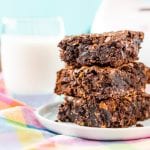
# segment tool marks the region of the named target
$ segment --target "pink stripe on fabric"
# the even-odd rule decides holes
[[[33,126],[37,128],[44,128],[36,118],[35,114],[34,114],[33,110],[27,107],[22,107],[22,113],[24,117],[25,121],[27,125]]]
[[[5,86],[5,85],[2,74],[0,72],[0,93],[7,94],[7,92]]]
[[[74,149],[77,145],[77,147],[80,146],[81,150],[84,146],[88,146],[86,147],[91,146],[89,147],[93,146],[97,147],[98,146],[100,147],[105,144],[102,143],[97,141],[93,141],[81,139],[79,138],[73,137],[62,135],[58,135],[47,139],[43,141],[42,141],[36,145],[34,145],[34,148],[40,150],[43,148],[51,149],[51,148],[55,149],[59,148],[58,149],[66,147],[69,148],[74,147]]]
[[[11,104],[14,100],[13,99],[8,97],[9,96],[5,96],[5,95],[0,93],[0,101],[2,101],[8,104]]]
[[[25,106],[26,104],[20,101],[18,101],[14,99],[7,96],[5,96],[5,95],[0,93],[0,101],[4,103],[5,103],[11,107],[18,106]]]

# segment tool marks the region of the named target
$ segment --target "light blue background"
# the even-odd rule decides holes
[[[5,16],[8,17],[24,17],[22,16],[28,17],[33,16],[38,17],[38,16],[42,17],[57,16],[62,16],[64,20],[65,24],[66,33],[68,34],[72,34],[85,33],[89,31],[91,25],[95,15],[96,11],[98,8],[100,4],[101,0],[0,0],[0,19]],[[1,26],[0,29],[1,31]]]

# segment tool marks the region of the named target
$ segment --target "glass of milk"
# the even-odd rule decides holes
[[[7,90],[10,94],[29,95],[42,95],[52,93],[55,85],[56,73],[59,69],[63,67],[63,63],[59,57],[59,50],[57,47],[58,42],[63,38],[64,34],[64,25],[62,20],[59,16],[55,18],[2,18],[3,26],[3,33],[1,37],[1,51],[2,69],[3,75]]]

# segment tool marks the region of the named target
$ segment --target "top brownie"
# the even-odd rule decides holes
[[[140,45],[144,38],[144,33],[142,32],[123,30],[125,31],[109,32],[101,34],[86,34],[75,36],[68,36],[63,39],[57,46],[61,48],[60,53],[61,59],[67,63],[67,65],[70,65],[76,67],[80,67],[85,65],[87,66],[98,65],[96,66],[107,67],[105,66],[116,67],[120,66],[123,64],[131,62],[138,60],[138,55],[140,47]]]

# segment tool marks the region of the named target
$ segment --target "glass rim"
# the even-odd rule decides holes
[[[36,16],[34,17],[35,16],[31,17],[33,16],[29,17],[24,16],[26,17],[2,17],[1,20],[2,25],[3,24],[12,23],[10,22],[15,22],[30,21],[45,21],[43,20],[48,21],[56,21],[56,20],[60,22],[63,22],[64,24],[64,21],[62,17],[60,16],[46,17],[39,16],[41,17]]]
[[[44,17],[41,16],[37,17],[39,16],[34,16],[28,17],[24,16],[26,17],[2,17],[1,20],[2,25],[7,26],[9,24],[15,25],[17,22],[20,23],[24,23],[33,22],[31,21],[39,23],[46,22],[52,22],[52,23],[56,21],[58,21],[60,25],[60,26],[61,30],[60,28],[61,33],[59,34],[64,35],[65,35],[65,31],[64,22],[63,18],[60,16],[52,16],[52,17],[50,16],[46,17],[48,16]]]

